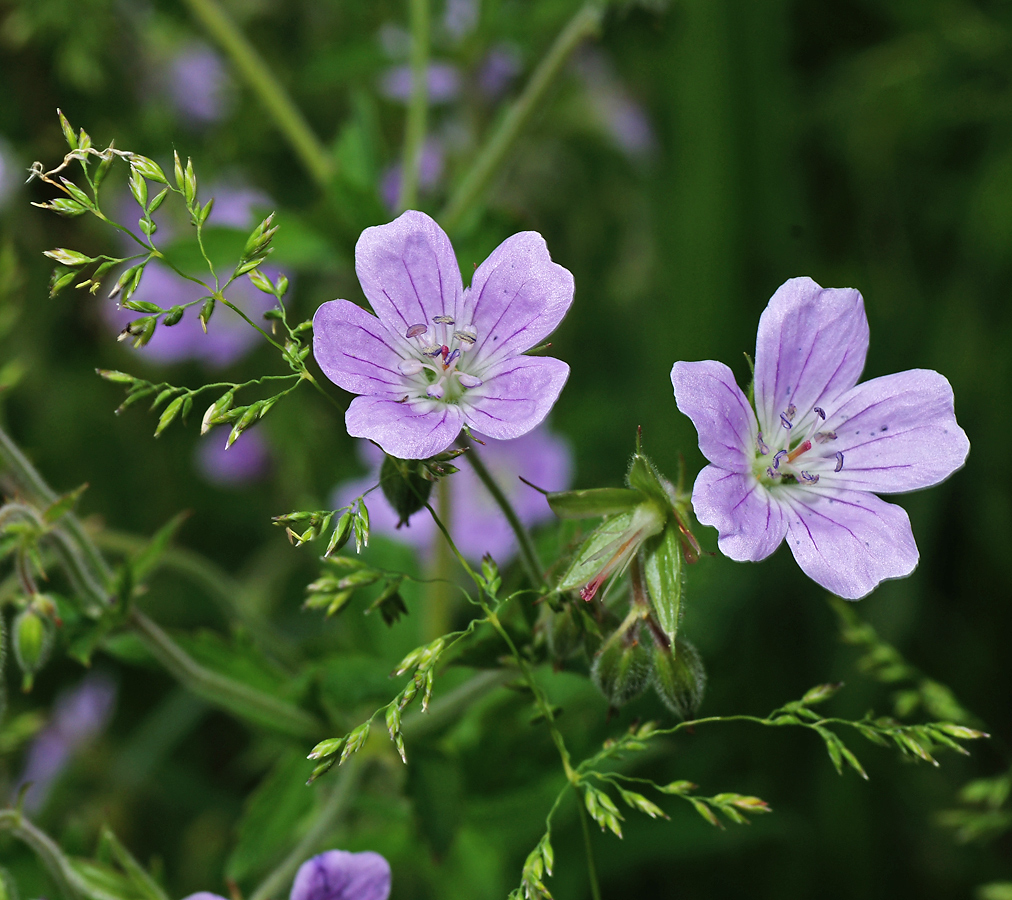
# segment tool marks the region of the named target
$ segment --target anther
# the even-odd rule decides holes
[[[460,356],[462,352],[458,349],[454,349],[445,359],[444,363],[444,367],[450,367]]]
[[[414,338],[426,333],[428,327],[423,323],[419,323],[410,326],[406,332],[406,337],[410,339]]]
[[[781,459],[789,457],[788,451],[784,450],[780,450],[774,457],[773,462],[773,468],[778,470]]]
[[[436,324],[445,325],[453,325],[455,322],[454,318],[450,316],[440,315],[442,316],[435,316],[432,321]]]
[[[442,380],[435,383],[427,387],[426,392],[429,397],[435,399],[440,399],[444,396],[445,390]]]
[[[796,408],[793,403],[790,403],[787,408],[785,413],[789,421],[793,421],[796,415]]]
[[[779,477],[779,473],[771,466],[768,466],[766,471],[770,478],[775,478]]]
[[[422,350],[423,354],[431,358],[435,358],[441,354],[443,349],[440,345],[432,344]]]
[[[808,484],[814,484],[818,482],[821,477],[817,474],[812,474],[806,471],[801,471],[800,475],[803,481]]]
[[[835,455],[836,459],[836,465],[834,471],[839,472],[843,469],[844,463],[844,457],[843,453],[838,451]]]
[[[814,440],[818,443],[823,443],[836,440],[837,436],[836,431],[822,431],[824,432],[819,432],[814,435]]]
[[[823,421],[827,420],[826,419],[826,414],[822,408],[818,407],[813,407],[813,411],[820,416]]]
[[[469,374],[461,373],[458,376],[459,383],[466,388],[473,388],[481,386],[483,382],[481,379]]]
[[[783,427],[790,429],[793,427],[788,417],[784,413],[780,413],[780,417]]]
[[[800,444],[792,451],[787,455],[787,461],[791,463],[798,457],[811,449],[811,441],[807,440]]]
[[[476,331],[470,330],[457,330],[452,334],[455,338],[467,344],[472,345],[476,342],[477,335]]]
[[[764,442],[763,437],[760,431],[757,436],[757,444],[760,455],[765,456],[769,454],[770,450],[767,444]]]
[[[398,364],[398,368],[401,373],[407,376],[412,376],[420,373],[424,368],[423,363],[416,359],[403,359]]]

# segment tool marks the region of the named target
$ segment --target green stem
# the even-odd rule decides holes
[[[574,788],[577,795],[577,806],[582,828],[588,872],[588,876],[593,900],[601,900],[601,893],[594,859],[587,813],[578,789]]]
[[[87,887],[60,848],[50,837],[35,826],[19,810],[11,809],[0,810],[0,830],[6,830],[29,846],[42,862],[60,891],[70,900],[88,896]]]
[[[513,507],[483,462],[472,443],[465,456],[478,476],[505,516],[518,541],[525,570],[532,583],[536,588],[544,584],[543,568],[527,529],[523,525]]]
[[[342,766],[330,793],[309,830],[285,858],[249,896],[248,900],[267,900],[271,897],[280,895],[303,862],[323,848],[323,843],[334,826],[345,814],[350,806],[361,777],[362,766],[358,759],[352,757]]]
[[[136,608],[129,613],[127,626],[161,665],[186,688],[199,697],[219,708],[303,739],[318,738],[323,726],[315,717],[294,705],[208,669],[196,662],[154,622]]]
[[[401,189],[398,204],[402,211],[416,206],[422,150],[426,133],[428,105],[428,66],[429,62],[430,22],[429,0],[409,0],[412,41],[411,58],[412,87],[406,122],[403,152]]]
[[[450,232],[459,226],[465,215],[478,200],[508,152],[568,59],[583,40],[598,33],[604,13],[603,3],[591,1],[581,7],[566,25],[536,69],[521,94],[511,106],[483,147],[445,206],[439,218],[444,228]]]
[[[434,554],[423,614],[422,640],[431,641],[450,630],[450,608],[453,594],[456,589],[452,579],[453,556],[447,543],[437,536],[435,543]],[[436,483],[437,505],[441,521],[452,522],[450,487],[447,479],[443,478]]]
[[[216,0],[185,0],[191,11],[230,58],[237,70],[257,96],[308,172],[320,187],[327,187],[333,173],[333,161],[291,98],[275,77],[257,51]]]

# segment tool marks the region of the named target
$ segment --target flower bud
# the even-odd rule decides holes
[[[626,645],[624,635],[617,635],[604,646],[595,657],[591,671],[592,679],[612,707],[620,707],[641,694],[646,687],[650,679],[652,667],[652,659],[650,651],[636,640]]]
[[[51,622],[42,616],[32,607],[27,607],[14,619],[12,641],[16,660],[23,674],[23,690],[27,692],[31,690],[35,676],[47,662],[51,651],[53,639]]]
[[[575,655],[583,645],[584,631],[571,604],[566,604],[560,611],[556,612],[546,605],[543,616],[544,630],[549,651],[554,660],[561,662]]]
[[[671,649],[658,645],[653,652],[653,667],[652,680],[654,688],[663,703],[676,715],[683,719],[689,719],[699,707],[705,690],[706,675],[700,655],[691,643],[679,637]]]
[[[398,527],[407,524],[410,516],[422,509],[427,501],[432,489],[432,482],[425,479],[419,472],[417,463],[410,461],[401,461],[385,456],[380,473],[380,483],[384,496],[398,515]],[[406,468],[406,472],[401,468],[402,464]]]

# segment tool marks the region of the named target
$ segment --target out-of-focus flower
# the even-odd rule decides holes
[[[574,65],[586,86],[590,106],[600,125],[619,150],[633,160],[646,160],[655,154],[657,145],[652,125],[644,109],[632,96],[616,75],[610,62],[604,54],[594,48],[583,48]]]
[[[429,63],[426,73],[429,105],[437,105],[452,102],[460,94],[461,78],[459,69],[451,63],[439,61]],[[380,91],[389,99],[404,103],[410,101],[413,81],[411,67],[407,65],[398,65],[389,69],[383,76],[380,83]]]
[[[443,174],[445,162],[445,155],[442,141],[430,134],[423,145],[420,160],[418,185],[421,192],[425,193],[434,189],[439,183]],[[403,177],[402,164],[398,164],[387,169],[381,178],[380,193],[385,206],[393,213],[397,209]]]
[[[447,449],[465,425],[493,439],[514,439],[534,429],[548,415],[568,377],[569,365],[554,358],[523,355],[557,328],[572,302],[574,285],[570,271],[552,261],[542,236],[531,231],[509,237],[475,270],[470,287],[465,291],[451,242],[436,222],[422,212],[407,211],[390,224],[365,229],[356,244],[356,273],[376,316],[345,299],[323,303],[314,316],[314,356],[329,379],[357,396],[345,414],[349,435],[374,440],[390,455],[406,459],[428,458]]]
[[[480,5],[478,0],[446,0],[442,22],[444,31],[455,41],[460,41],[472,33],[477,26],[480,12]]]
[[[389,864],[383,856],[372,851],[356,852],[330,850],[313,857],[300,866],[292,886],[289,900],[388,900],[391,888],[391,872]],[[207,892],[198,892],[188,896],[185,900],[225,900],[222,896]]]
[[[245,431],[242,438],[227,449],[220,440],[205,437],[198,443],[195,463],[202,476],[211,483],[224,488],[238,487],[263,478],[269,472],[271,459],[269,446],[257,428]]]
[[[571,485],[572,465],[568,444],[544,425],[527,434],[512,441],[489,441],[477,451],[516,511],[524,526],[532,527],[552,519],[553,515],[544,496],[519,480],[520,476],[546,490],[564,491]],[[444,480],[449,497],[449,527],[458,547],[465,557],[477,563],[487,552],[503,565],[517,552],[515,537],[500,509],[466,460],[466,456],[456,462],[461,470]],[[366,497],[372,531],[392,536],[428,555],[441,537],[426,509],[411,516],[407,525],[398,528],[399,515],[379,490]],[[362,441],[359,451],[372,470],[372,475],[340,486],[333,496],[334,509],[348,505],[376,483],[383,455],[372,443]]]
[[[43,807],[52,787],[73,757],[104,729],[112,715],[116,694],[116,687],[110,677],[99,672],[92,672],[73,688],[61,692],[56,699],[49,722],[35,737],[28,748],[23,772],[13,792],[15,797],[23,784],[31,783],[24,798],[24,808],[31,813]]]
[[[219,121],[228,113],[234,98],[234,88],[224,63],[211,47],[201,42],[193,42],[186,45],[172,60],[165,75],[169,96],[181,120],[203,127]]]
[[[861,294],[854,289],[823,289],[809,278],[794,278],[779,287],[760,318],[755,355],[755,412],[726,365],[713,361],[675,363],[671,375],[677,406],[696,425],[701,450],[710,463],[695,480],[692,501],[699,522],[719,529],[719,549],[731,559],[757,561],[769,556],[785,538],[798,564],[815,582],[846,599],[862,598],[883,580],[909,575],[919,561],[907,512],[878,498],[875,493],[907,492],[937,484],[963,465],[970,445],[956,421],[952,388],[943,376],[931,370],[910,370],[857,384],[868,352],[869,330]]]
[[[501,97],[521,72],[522,61],[518,50],[510,44],[500,43],[491,48],[479,68],[477,75],[478,87],[486,97],[493,100]]]

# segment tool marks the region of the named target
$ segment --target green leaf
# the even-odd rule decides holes
[[[42,515],[43,520],[48,526],[54,523],[72,510],[81,496],[88,489],[88,484],[84,484],[76,489],[58,498],[49,506],[45,510]]]
[[[100,841],[100,853],[104,850],[121,869],[136,890],[136,896],[150,900],[168,900],[168,896],[108,827],[103,827]]]
[[[191,515],[187,510],[176,515],[156,532],[146,546],[139,551],[133,558],[130,564],[136,581],[140,581],[157,566],[182,524]]]
[[[671,641],[675,641],[682,612],[682,594],[684,582],[682,549],[677,525],[674,519],[670,518],[661,534],[650,539],[644,544],[645,558],[644,574],[653,609],[658,622]]]
[[[599,517],[629,511],[647,498],[641,491],[625,488],[601,488],[547,493],[546,498],[551,509],[559,518],[570,519]]]
[[[602,558],[602,552],[628,530],[632,522],[635,510],[631,510],[616,515],[606,520],[597,527],[581,546],[569,568],[560,581],[558,586],[559,590],[570,590],[587,584],[602,568],[606,560]]]

